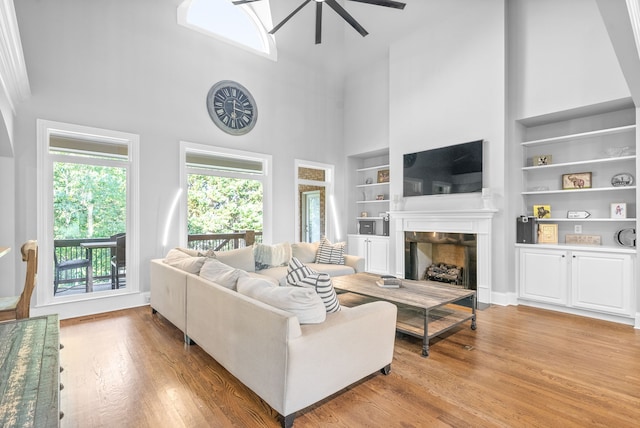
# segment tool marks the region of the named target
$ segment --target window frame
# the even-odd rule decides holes
[[[177,13],[177,20],[178,24],[184,27],[208,36],[255,54],[277,61],[277,48],[274,35],[270,34],[266,26],[273,26],[271,14],[271,9],[269,0],[265,0],[261,2],[250,3],[236,6],[239,10],[246,14],[247,18],[256,29],[267,51],[261,51],[216,32],[191,23],[187,19],[190,8],[193,0],[185,0],[178,6]]]
[[[83,303],[83,312],[94,305],[87,302],[116,296],[135,295],[140,294],[139,249],[139,135],[92,127],[37,119],[37,130],[38,153],[37,162],[37,236],[40,258],[40,264],[38,269],[40,286],[36,288],[36,308],[54,305]],[[125,167],[127,178],[127,194],[126,198],[127,210],[126,228],[127,238],[127,287],[121,289],[56,297],[53,292],[54,269],[52,256],[54,249],[53,228],[53,166],[55,162],[61,162],[90,165]],[[127,146],[127,159],[76,156],[72,154],[50,154],[50,140],[52,136],[80,139],[91,144],[91,142]],[[74,314],[78,312],[78,308],[68,310]],[[60,313],[64,318],[65,310]]]
[[[263,243],[271,243],[273,234],[272,213],[272,156],[265,154],[232,149],[189,142],[180,141],[180,184],[179,235],[178,239],[179,245],[186,248],[188,244],[188,217],[188,174],[196,174],[256,180],[262,182],[263,192]],[[187,153],[196,153],[206,155],[262,162],[262,174],[236,172],[232,171],[210,170],[191,168],[187,165]]]

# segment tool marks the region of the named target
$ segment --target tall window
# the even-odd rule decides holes
[[[227,250],[262,241],[266,237],[270,240],[270,217],[269,213],[270,185],[269,172],[270,156],[182,142],[182,151],[184,171],[183,177],[186,188],[186,225],[187,245],[191,248],[206,250]]]
[[[134,208],[130,202],[138,182],[134,161],[137,150],[137,136],[118,132],[38,120],[39,155],[37,164],[42,173],[38,188],[41,217],[39,221],[38,237],[41,254],[51,255],[40,259],[51,262],[41,267],[37,301],[44,304],[58,301],[71,301],[138,290],[137,271],[133,263],[137,240],[133,238]]]

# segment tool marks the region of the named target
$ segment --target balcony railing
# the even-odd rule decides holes
[[[210,250],[217,251],[225,251],[250,246],[257,242],[262,242],[262,232],[248,231],[219,234],[201,234],[188,236],[188,248],[205,252]],[[92,255],[92,267],[94,291],[105,289],[111,289],[111,259],[114,253],[112,248],[94,248]],[[82,247],[80,243],[95,242],[110,242],[112,238],[96,238],[92,239],[82,239],[54,240],[54,249],[58,262],[87,258],[86,249]],[[86,269],[80,268],[62,271],[56,295],[69,294],[86,291]]]

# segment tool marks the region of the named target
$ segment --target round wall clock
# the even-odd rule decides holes
[[[228,80],[224,80],[217,83],[212,86],[207,95],[206,103],[209,114],[214,123],[222,130],[232,135],[242,135],[247,133],[256,125],[258,110],[254,99],[246,88],[236,82]]]

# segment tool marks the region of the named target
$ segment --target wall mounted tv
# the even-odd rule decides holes
[[[483,185],[483,139],[470,142],[417,152],[404,155],[403,179],[404,197],[414,196],[444,194],[452,194],[481,192]]]

